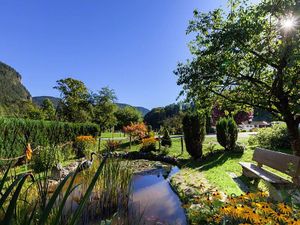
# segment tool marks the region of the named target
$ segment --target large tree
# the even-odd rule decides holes
[[[110,87],[105,87],[96,93],[92,93],[90,97],[90,101],[93,106],[93,122],[97,123],[99,126],[100,130],[100,134],[106,130],[113,127],[116,123],[117,121],[116,120],[115,113],[117,109],[115,102],[117,99],[116,95],[113,89],[108,88]]]
[[[191,51],[194,57],[185,64],[180,64],[175,72],[178,76],[178,84],[183,86],[183,90],[189,98],[202,103],[207,103],[207,98],[212,102],[217,96],[237,104],[242,104],[263,109],[271,113],[276,117],[285,121],[291,138],[291,143],[294,153],[300,157],[300,145],[299,128],[300,118],[299,114],[300,108],[300,45],[299,12],[300,2],[296,0],[264,0],[256,5],[252,5],[247,1],[229,1],[230,8],[227,12],[219,9],[206,13],[194,12],[194,18],[188,28],[188,33],[195,33],[195,39],[191,44]]]
[[[73,122],[85,122],[90,119],[90,109],[88,99],[89,93],[87,88],[83,82],[72,78],[62,79],[57,81],[57,85],[53,88],[60,91],[61,99],[58,110],[58,114],[59,119],[68,121]]]
[[[116,129],[120,130],[124,129],[122,128],[129,125],[132,123],[137,123],[142,121],[142,115],[140,111],[139,112],[136,108],[129,106],[127,106],[123,108],[119,107],[117,111],[115,112],[115,116],[117,120],[117,124]]]

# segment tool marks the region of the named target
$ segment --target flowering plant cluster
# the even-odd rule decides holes
[[[142,139],[142,144],[141,151],[148,152],[155,151],[156,149],[156,143],[157,141],[155,137],[148,137],[150,138],[146,138]]]
[[[78,142],[82,142],[87,143],[94,144],[96,143],[96,139],[94,137],[90,136],[79,136],[77,137],[76,137],[75,141]]]
[[[249,225],[253,224],[262,225],[300,225],[300,211],[291,205],[283,202],[275,203],[277,202],[271,202],[268,198],[267,193],[263,192],[253,193],[249,192],[243,195],[232,197],[226,197],[224,201],[219,192],[213,192],[213,194],[207,195],[205,199],[198,199],[198,203],[207,210],[207,214],[203,218],[203,209],[200,213],[201,206],[196,210],[191,210],[191,216],[195,218],[198,216],[202,217],[202,222],[209,224],[230,224]]]
[[[86,156],[90,151],[96,144],[97,142],[95,138],[91,136],[80,136],[76,137],[76,138],[73,146],[77,157],[80,158]]]

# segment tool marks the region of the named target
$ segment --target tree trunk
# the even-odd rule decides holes
[[[99,135],[98,147],[98,151],[100,154],[101,146],[101,137],[102,133],[100,130]]]
[[[290,141],[293,152],[293,154],[300,157],[300,139],[299,126],[299,122],[295,121],[292,117],[292,119],[286,119],[285,121],[287,125],[288,132],[290,137]]]

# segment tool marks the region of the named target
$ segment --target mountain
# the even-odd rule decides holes
[[[143,116],[145,116],[150,110],[146,108],[138,106],[132,106],[128,104],[122,103],[115,103],[121,108],[123,108],[127,106],[133,107],[135,108],[142,113]]]
[[[23,86],[22,82],[22,78],[20,74],[16,70],[2,62],[0,62],[0,88],[1,92],[0,99],[0,115],[17,115],[22,114],[24,108],[27,104],[31,102],[31,95],[27,89]]]
[[[57,107],[59,103],[60,99],[60,98],[49,96],[37,96],[32,98],[33,103],[37,104],[35,105],[41,106],[44,100],[47,99],[48,99],[53,103],[54,107]]]

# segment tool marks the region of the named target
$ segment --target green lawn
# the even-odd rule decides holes
[[[109,138],[120,137],[124,137],[124,134],[121,132],[114,132],[116,133],[109,132],[105,132],[101,134],[101,137],[104,138]]]

